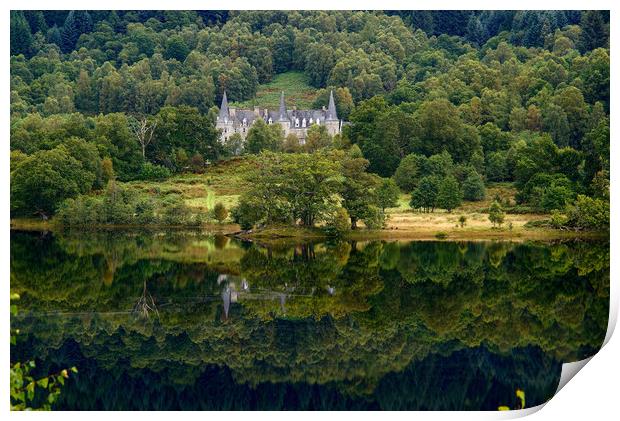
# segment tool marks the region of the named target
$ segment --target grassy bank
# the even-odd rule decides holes
[[[386,229],[371,231],[363,228],[346,234],[348,238],[360,240],[369,239],[466,239],[554,239],[582,237],[599,237],[606,234],[556,230],[547,228],[530,228],[525,225],[529,222],[547,219],[548,215],[529,213],[521,214],[507,213],[502,229],[494,228],[488,218],[488,206],[497,197],[509,208],[514,204],[515,188],[509,183],[493,183],[488,186],[486,200],[475,202],[465,202],[458,208],[449,213],[441,210],[430,213],[416,212],[409,207],[409,194],[401,194],[398,206],[386,210],[387,218]],[[145,227],[133,226],[114,226],[90,227],[94,229],[190,229],[229,234],[239,232],[239,227],[228,218],[223,224],[212,223],[210,212],[215,204],[220,202],[230,209],[236,205],[240,194],[250,187],[243,177],[254,165],[255,161],[250,157],[224,161],[212,166],[204,174],[181,174],[162,182],[150,181],[129,182],[125,184],[144,194],[160,199],[168,195],[179,195],[194,214],[201,214],[206,223],[198,227],[153,225]],[[263,241],[269,239],[288,239],[292,241],[315,240],[326,238],[322,230],[285,226],[277,226],[253,231],[243,237]],[[55,230],[53,220],[43,221],[39,219],[13,219],[11,223],[11,229],[30,230]],[[463,215],[466,222],[461,226],[459,219]]]

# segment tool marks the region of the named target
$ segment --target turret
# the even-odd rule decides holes
[[[333,89],[330,93],[328,108],[327,113],[327,120],[338,120],[333,94]]]
[[[229,117],[229,110],[227,98],[226,91],[224,91],[221,105],[218,117],[218,121],[223,122],[227,122]]]

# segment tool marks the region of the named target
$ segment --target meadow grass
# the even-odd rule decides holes
[[[283,90],[285,94],[286,104],[289,109],[295,106],[299,109],[310,109],[317,96],[317,89],[308,84],[308,76],[301,72],[292,71],[276,75],[271,82],[259,85],[255,98],[241,102],[234,102],[230,104],[231,107],[251,109],[255,106],[263,108],[277,109],[279,105],[280,95]]]

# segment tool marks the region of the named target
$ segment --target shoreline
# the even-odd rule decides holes
[[[393,226],[386,229],[378,230],[369,230],[362,228],[348,232],[340,237],[342,240],[357,241],[383,240],[418,241],[523,241],[533,240],[546,241],[583,239],[588,240],[609,239],[609,231],[579,231],[561,230],[549,228],[490,228],[470,227],[436,230],[432,226],[402,229]],[[237,224],[207,224],[200,226],[158,225],[94,225],[87,228],[71,228],[59,226],[51,220],[46,221],[31,219],[11,219],[9,229],[19,231],[83,232],[102,231],[182,231],[208,233],[224,235],[246,241],[272,243],[298,241],[325,241],[334,238],[327,235],[319,228],[309,228],[290,226],[277,226],[245,231],[241,231]]]

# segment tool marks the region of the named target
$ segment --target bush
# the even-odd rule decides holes
[[[153,201],[148,199],[143,199],[137,202],[135,208],[136,219],[136,223],[143,225],[146,225],[154,223],[158,220],[155,215],[155,207]]]
[[[369,206],[364,215],[363,220],[364,223],[368,229],[380,229],[384,227],[385,221],[385,215],[382,210],[375,206]]]
[[[215,219],[220,223],[222,223],[228,216],[228,211],[224,205],[220,202],[219,202],[214,206],[213,210],[213,214]]]
[[[145,162],[142,166],[140,173],[138,178],[142,180],[148,180],[159,181],[167,179],[171,174],[168,168],[148,162]]]
[[[257,224],[263,220],[265,216],[262,211],[262,208],[257,206],[248,198],[242,196],[237,206],[232,209],[231,216],[234,222],[240,225],[242,230],[250,230]]]
[[[349,231],[350,229],[350,218],[349,214],[345,208],[339,207],[335,211],[327,222],[325,229],[326,233],[331,236],[340,236]]]
[[[610,214],[610,207],[608,202],[600,199],[597,199],[582,195],[578,195],[575,203],[567,208],[567,225],[577,229],[609,230]]]
[[[183,225],[191,223],[191,213],[189,208],[179,196],[168,196],[164,201],[164,208],[162,214],[162,223],[170,225]]]

